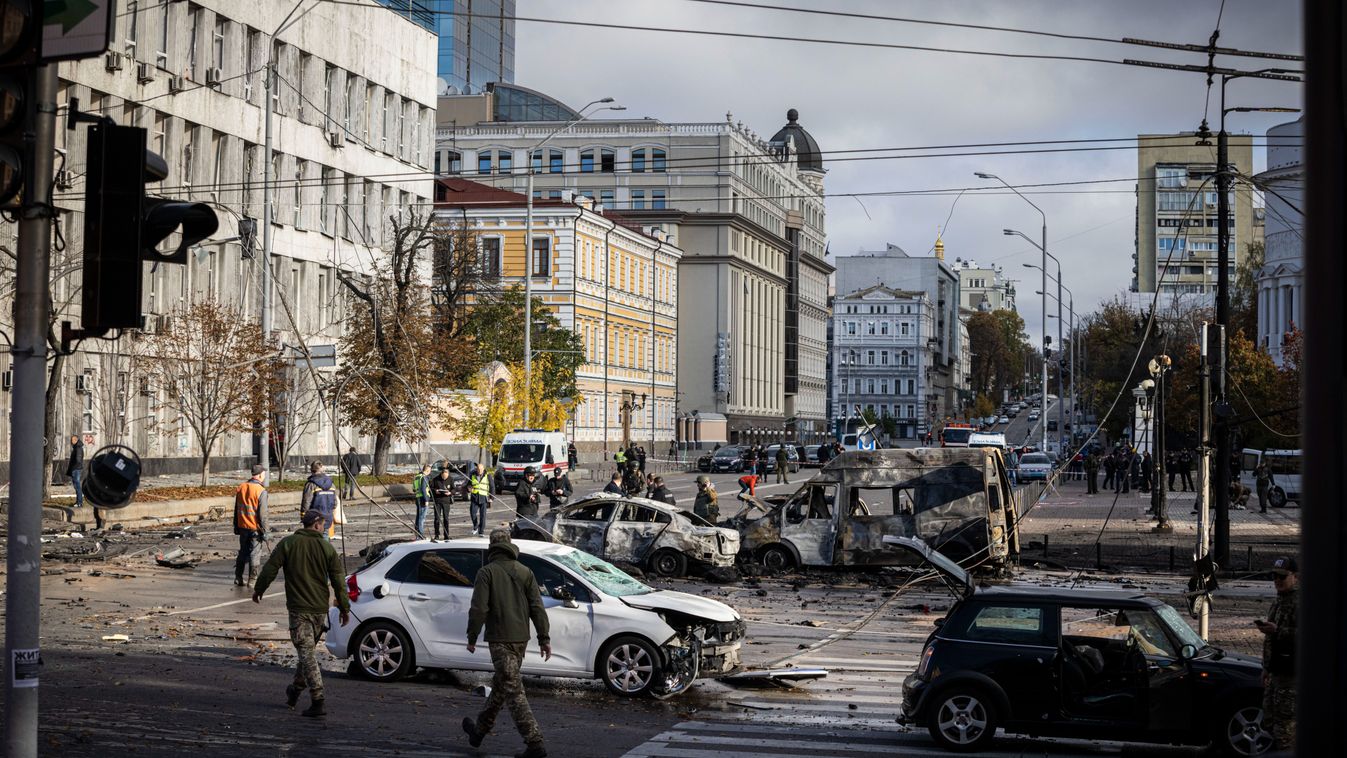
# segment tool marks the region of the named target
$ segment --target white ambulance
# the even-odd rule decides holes
[[[538,471],[539,479],[550,476],[554,468],[560,468],[564,471],[568,471],[567,441],[562,433],[538,430],[516,430],[505,434],[498,456],[498,467],[509,485],[514,486],[519,482],[527,468],[532,467]]]

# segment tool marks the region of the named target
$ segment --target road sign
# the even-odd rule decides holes
[[[859,435],[857,439],[857,448],[860,450],[876,450],[876,442],[873,437],[866,435]]]
[[[43,34],[40,60],[46,62],[96,57],[103,54],[108,48],[113,26],[113,12],[116,5],[115,0],[45,0]]]
[[[314,368],[332,368],[336,366],[336,350],[335,345],[329,344],[325,345],[308,345],[308,355]],[[289,345],[288,347],[293,361],[297,363],[306,363],[304,352],[300,346]]]

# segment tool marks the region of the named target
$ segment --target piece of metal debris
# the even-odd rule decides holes
[[[100,638],[105,642],[120,643],[127,643],[130,641],[130,637],[125,634],[113,634],[111,635],[104,635]]]
[[[753,670],[741,672],[718,678],[718,680],[727,684],[751,686],[758,685],[769,685],[820,679],[828,677],[828,670],[821,668],[783,668],[781,669]]]
[[[162,551],[155,555],[155,560],[158,565],[175,569],[190,569],[195,567],[195,561],[188,557],[184,550],[179,548],[175,548],[166,552]]]

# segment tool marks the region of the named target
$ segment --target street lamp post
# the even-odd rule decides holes
[[[528,167],[526,191],[526,212],[524,245],[525,267],[525,313],[524,324],[525,328],[523,349],[525,366],[525,393],[532,392],[531,373],[532,358],[531,353],[533,254],[532,244],[533,228],[533,204],[534,184],[533,155],[552,139],[565,130],[601,111],[608,110],[616,111],[625,110],[625,106],[607,105],[588,114],[584,112],[596,104],[608,104],[614,101],[612,96],[588,103],[580,111],[580,116],[557,128],[527,150],[526,157]],[[525,427],[529,426],[530,418],[529,403],[525,403],[523,418]],[[540,156],[539,170],[542,168]]]
[[[1059,395],[1066,394],[1061,390],[1062,346],[1062,301],[1061,296],[1062,288],[1061,281],[1062,275],[1060,261],[1052,254],[1048,252],[1023,233],[1010,229],[1003,229],[1003,234],[1010,236],[1019,236],[1034,246],[1039,248],[1044,257],[1044,266],[1027,263],[1022,263],[1024,267],[1040,270],[1043,281],[1043,288],[1035,293],[1041,295],[1043,311],[1043,322],[1042,327],[1045,351],[1047,340],[1047,323],[1046,304],[1049,296],[1046,292],[1046,284],[1048,277],[1046,269],[1046,259],[1051,258],[1057,266],[1057,274],[1055,280],[1058,286],[1057,303],[1058,337]],[[1042,401],[1043,405],[1042,444],[1045,453],[1047,449],[1047,385],[1048,363],[1045,355],[1042,376]],[[1059,436],[1063,430],[1063,397],[1059,397],[1058,406]]]
[[[1022,194],[1014,187],[996,175],[982,172],[975,172],[975,176],[984,179],[994,179],[1012,191],[1037,211],[1042,218],[1041,237],[1041,245],[1038,246],[1042,254],[1042,289],[1046,291],[1047,278],[1046,271],[1047,258],[1046,217],[1044,211]],[[1041,318],[1042,348],[1046,348],[1047,337],[1046,324],[1046,297],[1042,299],[1041,312]],[[1042,381],[1042,399],[1046,416],[1047,379],[1045,366]],[[1043,427],[1041,441],[1042,447],[1046,452],[1047,433],[1045,420]]]

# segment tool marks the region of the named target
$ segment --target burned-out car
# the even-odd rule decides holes
[[[518,522],[516,528],[521,538],[553,541],[580,549],[606,560],[646,567],[654,574],[667,577],[682,577],[690,568],[724,568],[733,566],[740,549],[740,536],[734,529],[716,527],[693,513],[650,499],[597,493],[573,504],[546,512],[530,523]]]
[[[776,571],[802,566],[838,566],[857,567],[902,564],[906,559],[883,545],[885,535],[920,537],[957,561],[987,562],[996,567],[1019,550],[1015,499],[1001,454],[991,448],[921,448],[846,452],[833,459],[783,502],[768,504],[753,500],[727,523],[740,531],[742,555]]]

